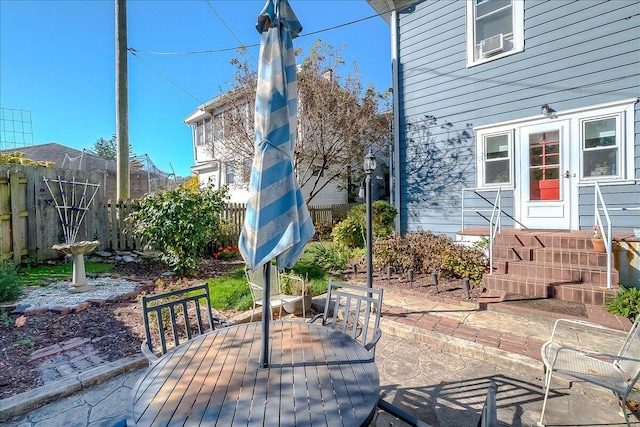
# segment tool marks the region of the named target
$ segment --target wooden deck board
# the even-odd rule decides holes
[[[262,335],[260,324],[245,324],[219,330],[198,337],[166,354],[139,380],[134,389],[129,423],[148,426],[185,425],[248,426],[358,426],[366,420],[376,406],[379,390],[379,376],[377,368],[366,350],[359,344],[344,334],[322,326],[298,322],[270,322],[270,360],[268,369],[259,368]]]

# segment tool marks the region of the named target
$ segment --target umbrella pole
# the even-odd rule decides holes
[[[263,279],[264,287],[263,291],[262,334],[262,347],[260,368],[264,369],[268,368],[269,340],[269,326],[271,310],[270,303],[270,291],[271,279],[270,274],[271,270],[269,261],[263,265]]]

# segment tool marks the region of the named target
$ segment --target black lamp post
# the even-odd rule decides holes
[[[372,186],[371,177],[376,167],[376,160],[370,149],[364,159],[363,166],[366,177],[366,189],[365,193],[366,199],[366,223],[367,231],[366,235],[367,255],[367,286],[371,288],[373,280],[373,265],[372,242]]]

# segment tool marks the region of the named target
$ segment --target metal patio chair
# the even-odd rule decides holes
[[[204,284],[188,288],[164,293],[142,296],[142,302],[143,318],[146,338],[141,347],[142,352],[152,365],[159,358],[152,343],[151,328],[152,322],[157,329],[160,339],[160,353],[164,354],[168,351],[167,342],[168,326],[170,325],[170,333],[173,337],[173,342],[176,347],[180,344],[180,329],[183,329],[186,339],[189,340],[196,336],[220,327],[229,326],[229,323],[213,317],[209,293],[208,284]],[[188,311],[193,307],[192,313]]]
[[[556,337],[556,333],[560,331],[561,327],[580,326],[584,333],[591,333],[597,330],[610,334],[621,332],[604,326],[580,320],[568,319],[559,319],[555,322],[550,339],[542,345],[541,353],[546,373],[545,380],[545,393],[539,426],[544,426],[544,415],[553,374],[557,373],[591,383],[611,390],[619,399],[627,426],[630,426],[629,415],[626,406],[627,398],[640,376],[640,340],[639,317],[632,326],[619,350],[611,349],[611,351],[596,352],[567,345],[560,342]]]
[[[303,311],[303,318],[306,312],[306,309],[303,296],[306,292],[304,279],[298,276],[278,272],[277,266],[270,263],[270,295],[269,300],[270,308],[269,312],[272,317],[272,308],[279,308],[279,316],[281,315],[282,307],[289,303],[302,301]],[[256,306],[264,305],[264,283],[263,268],[261,267],[253,271],[247,268],[245,272],[250,289],[253,302],[253,308],[251,314],[251,320],[252,322]],[[283,292],[282,287],[282,280],[288,280],[298,282],[301,290],[302,288],[302,295],[290,295]]]
[[[497,427],[497,409],[496,402],[497,386],[495,382],[491,379],[477,426],[478,427]],[[429,424],[406,412],[397,406],[384,400],[382,396],[380,396],[377,407],[412,427],[431,427]]]
[[[382,334],[379,326],[381,314],[383,290],[346,284],[330,280],[328,290],[324,312],[313,317],[309,322],[313,322],[322,318],[322,324],[345,333],[363,345],[374,358],[375,354],[375,347]]]

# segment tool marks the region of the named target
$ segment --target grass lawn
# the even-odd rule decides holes
[[[252,301],[249,287],[244,272],[244,267],[240,267],[232,272],[221,277],[207,280],[210,291],[212,306],[220,310],[236,310],[243,311],[252,308]],[[314,242],[308,244],[302,257],[290,272],[304,278],[315,295],[326,294],[329,276],[317,263],[314,257],[314,248],[320,243]],[[63,280],[72,276],[73,265],[71,262],[53,266],[45,265],[18,269],[18,281],[21,286],[36,285],[40,284],[47,280]],[[85,262],[85,269],[87,273],[103,273],[111,271],[115,268],[113,264]]]
[[[230,274],[215,279],[211,279],[207,281],[210,291],[212,306],[217,309],[221,310],[232,309],[242,311],[252,308],[252,301],[249,287],[244,272],[243,265]],[[320,295],[327,292],[329,275],[318,266],[314,259],[314,248],[318,243],[313,242],[307,245],[304,254],[298,262],[293,268],[291,272],[304,278],[309,283],[314,295]]]

